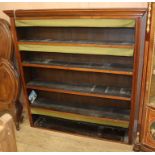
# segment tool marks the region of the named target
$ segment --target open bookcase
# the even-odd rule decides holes
[[[145,27],[145,18],[146,10],[140,9],[119,9],[107,10],[99,9],[97,10],[93,9],[91,10],[30,10],[4,11],[10,16],[13,35],[16,46],[16,52],[19,62],[25,94],[27,101],[27,105],[31,126],[60,130],[106,138],[132,143],[136,125],[136,116],[135,112],[137,111],[143,61],[143,42]],[[31,97],[35,99],[30,101]]]

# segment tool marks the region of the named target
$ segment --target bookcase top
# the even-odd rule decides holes
[[[141,16],[148,10],[145,8],[123,8],[123,9],[118,8],[116,9],[49,9],[31,10],[4,10],[4,13],[8,15],[10,17],[15,17],[13,16],[20,17],[42,17],[59,16],[110,16],[119,17],[119,16],[123,17],[128,16]]]

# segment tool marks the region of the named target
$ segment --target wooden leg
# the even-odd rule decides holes
[[[19,128],[19,126],[17,122],[16,113],[16,108],[15,103],[12,103],[10,106],[10,110],[9,110],[11,115],[12,115],[17,131]]]
[[[11,109],[10,112],[12,116],[17,130],[21,129],[20,128],[20,124],[23,120],[23,114],[22,116],[23,108],[23,107],[20,101],[19,100],[15,102],[17,103],[13,103],[10,108]]]
[[[134,151],[137,152],[141,151],[140,147],[141,148],[139,137],[140,137],[140,134],[137,130],[135,142],[133,148]]]
[[[20,129],[19,124],[23,122],[23,120],[24,116],[22,115],[23,109],[22,103],[18,100],[16,103],[16,127],[18,131]]]

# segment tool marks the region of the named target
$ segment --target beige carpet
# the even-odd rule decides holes
[[[130,145],[123,144],[101,140],[96,139],[82,136],[77,136],[60,132],[54,131],[49,131],[30,127],[28,121],[24,120],[20,130],[16,132],[17,139],[17,143],[18,151],[23,152],[95,152],[93,151],[98,152],[111,151],[111,152],[115,151],[117,152],[132,151],[132,146]]]

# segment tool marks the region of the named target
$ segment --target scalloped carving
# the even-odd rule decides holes
[[[16,100],[18,95],[18,88],[19,86],[17,74],[16,72],[10,63],[5,59],[1,58],[0,61],[0,104],[11,104],[15,103]]]
[[[144,134],[144,138],[143,143],[152,148],[155,148],[155,110],[149,107],[147,107],[146,110],[146,116],[145,121],[144,132],[143,130]]]
[[[4,59],[10,60],[12,58],[13,52],[13,47],[12,38],[8,22],[3,19],[0,19],[0,57],[2,58],[6,58]]]

